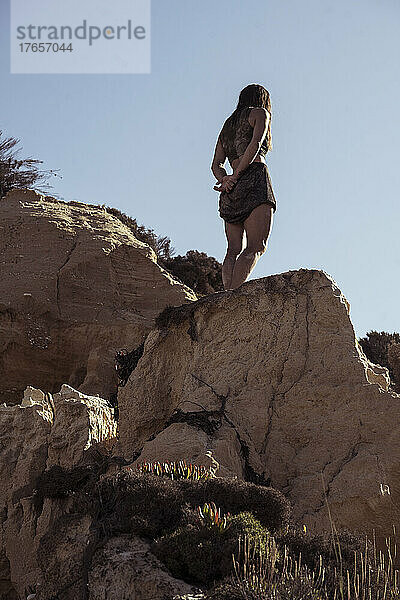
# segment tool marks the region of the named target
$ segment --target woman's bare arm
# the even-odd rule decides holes
[[[218,138],[215,149],[213,160],[211,165],[211,169],[218,182],[221,183],[224,177],[228,175],[224,167],[224,164],[226,159],[226,155],[224,150],[219,135]]]
[[[253,113],[255,117],[255,121],[253,131],[253,135],[251,140],[240,160],[239,164],[234,168],[233,173],[234,178],[238,178],[243,171],[253,162],[259,151],[267,133],[270,115],[266,108],[258,107],[253,109]]]

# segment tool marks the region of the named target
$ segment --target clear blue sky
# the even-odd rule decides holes
[[[54,179],[55,192],[64,199],[114,206],[171,239],[177,254],[196,248],[222,261],[226,247],[223,223],[217,213],[218,193],[212,189],[215,181],[210,169],[216,138],[224,120],[234,110],[240,90],[249,83],[262,83],[271,93],[273,150],[266,158],[278,204],[268,249],[251,275],[251,279],[302,267],[323,269],[332,275],[351,304],[351,317],[358,337],[371,330],[400,331],[399,297],[400,293],[400,170],[399,166],[400,116],[400,5],[398,0],[235,0],[189,0],[152,0],[152,74],[112,75],[9,75],[9,2],[1,0],[0,105],[0,127],[7,135],[22,138],[23,154],[43,159],[45,168],[60,169],[63,179]]]

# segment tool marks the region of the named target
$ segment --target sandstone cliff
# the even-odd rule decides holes
[[[37,600],[84,600],[170,598],[174,593],[188,597],[197,590],[170,575],[150,551],[146,541],[132,535],[115,536],[96,549],[93,524],[88,514],[70,511],[72,494],[54,496],[39,492],[41,477],[54,468],[77,469],[70,478],[95,468],[97,475],[118,471],[143,461],[185,460],[208,465],[210,449],[220,465],[218,475],[230,475],[279,490],[291,501],[294,521],[312,531],[330,530],[325,493],[336,527],[376,533],[379,541],[399,527],[400,445],[396,425],[400,396],[391,390],[387,369],[368,361],[356,339],[349,315],[350,305],[333,279],[323,271],[302,269],[247,282],[236,290],[216,293],[197,301],[195,294],[160,267],[151,248],[137,240],[131,230],[99,207],[57,201],[28,190],[13,191],[0,201],[1,263],[0,298],[0,403],[0,475],[0,600],[23,600],[32,592]],[[126,386],[119,389],[119,438],[117,442],[115,415],[107,400],[116,389],[115,350],[139,346],[144,339],[144,351]]]
[[[323,271],[301,269],[247,282],[236,290],[213,294],[190,305],[165,310],[157,320],[158,327],[148,335],[143,354],[127,385],[119,392],[121,448],[125,456],[142,461],[186,459],[199,463],[207,462],[206,451],[211,449],[221,466],[221,474],[232,474],[251,481],[268,483],[285,494],[292,501],[295,520],[315,531],[330,528],[324,497],[324,486],[336,525],[370,533],[374,527],[379,535],[392,534],[392,523],[400,524],[398,506],[400,490],[400,438],[395,424],[400,417],[400,395],[388,390],[389,380],[387,369],[369,362],[357,343],[349,315],[349,304],[332,278]]]
[[[131,230],[118,219],[99,207],[76,202],[62,202],[29,190],[14,190],[0,201],[0,361],[0,402],[14,403],[19,401],[27,384],[52,392],[58,390],[61,384],[67,383],[80,390],[107,398],[116,391],[114,352],[126,345],[129,349],[140,342],[153,326],[155,317],[163,307],[196,300],[195,294],[158,265],[154,251],[147,245],[136,239]]]
[[[130,536],[115,537],[104,547],[91,554],[89,562],[84,556],[93,537],[90,516],[70,514],[70,504],[67,499],[44,497],[37,493],[36,487],[41,476],[55,466],[67,469],[80,468],[83,480],[95,463],[104,459],[115,440],[116,428],[113,411],[103,399],[86,395],[64,384],[59,393],[52,395],[31,387],[26,390],[20,406],[0,406],[0,476],[2,483],[0,494],[0,600],[25,600],[31,592],[35,600],[50,600],[58,598],[65,600],[112,600],[162,598],[177,594],[190,594],[192,587],[169,576],[165,569],[150,552],[144,540]]]
[[[21,405],[9,406],[0,406],[0,476],[2,483],[0,494],[1,526],[0,533],[0,598],[24,597],[24,590],[42,579],[37,560],[37,548],[40,539],[58,512],[57,504],[48,500],[40,507],[35,505],[33,496],[37,478],[47,469],[54,465],[70,467],[82,461],[87,450],[97,444],[115,438],[116,428],[112,410],[102,398],[87,396],[64,384],[59,392],[53,396],[31,387],[26,389]]]

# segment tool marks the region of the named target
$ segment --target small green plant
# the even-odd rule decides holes
[[[203,507],[199,506],[197,507],[196,511],[202,523],[206,527],[213,528],[217,529],[221,531],[227,528],[227,519],[230,515],[229,513],[226,515],[222,515],[222,511],[216,506],[214,502],[210,503],[205,503]]]
[[[203,481],[216,476],[214,466],[210,467],[194,465],[183,460],[179,461],[163,462],[145,462],[137,464],[136,468],[139,473],[148,473],[162,477],[165,477],[174,480],[183,479]]]
[[[225,513],[229,512],[235,515],[244,511],[248,511],[266,527],[272,533],[284,530],[287,525],[290,513],[290,505],[288,501],[283,495],[272,488],[257,485],[237,479],[218,477],[213,477],[201,482],[193,482],[198,485],[189,485],[189,481],[181,481],[180,485],[188,502],[193,506],[202,505],[206,502],[215,502]]]
[[[226,527],[215,525],[202,526],[201,524],[189,524],[159,538],[152,544],[152,551],[165,565],[174,577],[196,584],[210,586],[216,581],[232,573],[232,555],[237,549],[239,536],[247,535],[253,544],[258,545],[263,549],[268,535],[267,529],[248,512],[243,512],[237,515],[226,515]],[[210,503],[214,517],[217,512],[216,506]],[[219,512],[220,524],[223,520]]]

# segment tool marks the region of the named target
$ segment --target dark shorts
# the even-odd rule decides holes
[[[241,175],[233,188],[230,192],[220,192],[219,203],[219,214],[222,219],[229,223],[238,223],[242,222],[251,214],[252,210],[261,204],[265,203],[269,204],[273,207],[274,213],[276,210],[276,202],[268,169],[266,164],[262,162],[252,162]]]

